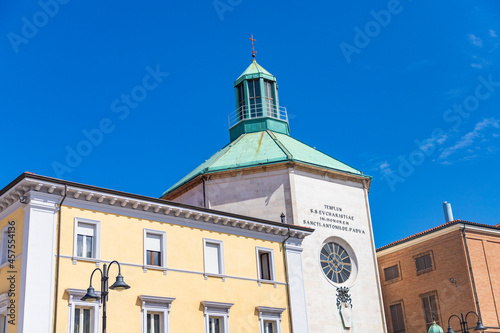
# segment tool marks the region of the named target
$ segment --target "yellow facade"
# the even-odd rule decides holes
[[[291,332],[292,314],[305,315],[300,255],[303,238],[311,234],[312,229],[174,203],[162,200],[24,173],[5,188],[0,190],[0,231],[0,278],[0,318],[13,319],[15,324],[6,326],[6,332],[96,333],[101,331],[102,301],[90,303],[81,300],[87,291],[92,272],[115,260],[119,262],[124,280],[131,288],[120,292],[110,289],[107,306],[107,332],[147,332],[146,323],[156,324],[162,322],[162,328],[150,333],[195,332],[206,333],[209,321],[214,325],[220,321],[220,333],[235,332],[264,332],[263,325],[274,325],[273,333]],[[109,287],[113,284],[118,273],[118,266],[112,263],[109,273]],[[97,271],[91,283],[98,294],[101,290],[101,276]],[[159,253],[162,262],[147,266],[146,259]],[[14,244],[12,261],[8,260],[8,244]],[[5,227],[12,227],[12,237],[5,234]],[[7,306],[12,303],[16,306],[12,312]]]
[[[140,295],[144,295],[175,298],[171,306],[170,319],[170,332],[205,332],[204,311],[201,301],[212,301],[228,303],[234,303],[229,312],[229,327],[232,332],[260,332],[259,319],[256,307],[263,306],[288,309],[287,292],[282,244],[278,242],[213,231],[121,215],[112,214],[72,207],[63,206],[62,210],[59,294],[57,332],[68,332],[68,295],[65,291],[69,288],[84,289],[88,288],[91,271],[96,267],[96,262],[78,259],[74,265],[73,260],[75,218],[82,218],[100,221],[100,259],[106,261],[118,260],[121,265],[122,275],[131,288],[122,292],[110,291],[108,305],[108,328],[110,332],[140,332],[142,323]],[[166,253],[167,271],[165,275],[162,269],[148,269],[144,273],[144,249],[143,232],[145,228],[166,232]],[[215,239],[223,242],[225,277],[209,277],[205,280],[203,238]],[[256,247],[273,249],[277,283],[257,283],[258,275]],[[282,332],[290,332],[288,311],[283,311],[281,325]],[[113,283],[118,271],[116,266],[111,268],[109,285]],[[93,285],[96,290],[100,289],[99,274],[94,274]]]

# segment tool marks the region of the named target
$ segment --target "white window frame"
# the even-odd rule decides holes
[[[8,230],[9,224],[8,224],[1,229],[0,240],[0,268],[4,266],[8,263]]]
[[[100,333],[100,323],[101,301],[91,302],[82,301],[81,298],[86,294],[87,290],[75,289],[66,289],[66,292],[69,296],[68,329],[68,333],[74,333],[75,307],[81,307],[92,308],[92,312],[93,316],[92,321],[93,322],[92,329],[92,333]],[[100,296],[100,292],[95,291],[99,297]]]
[[[157,230],[149,229],[144,229],[143,234],[143,268],[144,272],[147,272],[147,269],[152,269],[163,270],[165,276],[167,272],[167,266],[166,243],[166,232]],[[147,234],[156,235],[161,237],[161,266],[151,265],[147,265],[147,255],[146,242]]]
[[[256,248],[257,267],[258,277],[258,282],[259,286],[260,286],[262,282],[267,283],[272,283],[276,286],[276,274],[275,267],[274,254],[274,250],[269,248],[257,247]],[[269,262],[271,279],[270,280],[262,279],[261,276],[262,271],[261,273],[260,253],[268,253],[269,255]]]
[[[147,313],[162,313],[162,323],[163,333],[170,333],[169,321],[169,317],[171,305],[175,298],[162,297],[143,295],[139,296],[142,304],[142,333],[147,333]]]
[[[222,281],[225,281],[225,273],[224,254],[224,250],[223,241],[212,239],[204,238],[203,240],[204,252],[204,275],[205,279],[208,279],[208,276],[213,276],[222,277]],[[219,248],[219,266],[220,270],[218,274],[209,272],[207,272],[207,243],[210,244],[216,244]]]
[[[73,264],[76,264],[77,260],[89,261],[93,261],[97,262],[100,261],[100,221],[83,218],[76,217],[74,224],[74,239],[73,260]],[[95,237],[94,235],[95,256],[94,258],[90,258],[77,256],[77,232],[79,223],[89,224],[94,226]]]
[[[227,303],[208,301],[202,301],[201,303],[204,309],[205,325],[205,333],[209,333],[209,317],[218,317],[222,319],[222,333],[229,333],[229,312],[230,308],[235,304],[231,303]]]
[[[259,306],[256,308],[259,314],[260,331],[261,333],[265,333],[265,328],[264,323],[270,321],[275,323],[276,329],[276,333],[280,333],[282,332],[281,327],[281,321],[282,313],[287,309],[283,308],[277,308],[261,306]]]
[[[0,332],[4,332],[7,333],[8,323],[9,319],[10,319],[8,315],[8,307],[10,300],[8,293],[4,293],[0,295],[0,316],[3,316],[5,319],[3,330],[0,327]],[[0,318],[0,322],[1,324],[1,320]]]

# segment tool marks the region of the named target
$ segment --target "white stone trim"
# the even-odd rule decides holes
[[[141,301],[142,325],[142,333],[147,333],[147,316],[148,312],[162,313],[162,317],[163,323],[162,322],[163,332],[161,333],[170,333],[169,321],[169,317],[171,305],[175,298],[162,297],[154,296],[141,295],[139,297]]]
[[[160,268],[161,270],[164,269],[168,272],[168,271],[182,273],[200,275],[205,275],[205,273],[201,271],[196,271],[180,269],[177,269],[170,267],[166,268]],[[258,279],[254,278],[250,278],[239,276],[228,275],[224,275],[224,279],[234,279],[254,282],[258,282]],[[143,269],[144,264],[138,264],[120,261],[120,266],[138,267]],[[111,260],[96,260],[96,266],[99,267],[100,263],[106,263],[110,264]],[[60,258],[69,259],[73,260],[73,256],[60,255]],[[278,285],[286,285],[286,283],[281,281],[274,281],[272,282]],[[21,256],[15,258],[16,260],[23,257]],[[88,260],[81,260],[83,261],[90,261]],[[154,269],[153,267],[148,269]]]
[[[0,231],[0,267],[3,267],[7,265],[8,261],[8,229],[10,225],[8,223],[7,225],[3,227]],[[16,246],[14,249],[14,253],[16,253],[19,251],[15,251]]]
[[[205,324],[205,333],[209,333],[209,317],[211,316],[223,318],[222,319],[223,328],[222,333],[229,333],[229,313],[230,309],[235,303],[227,303],[208,301],[202,301],[201,303],[204,308]]]
[[[157,230],[144,228],[143,235],[143,268],[144,272],[147,272],[147,269],[163,270],[164,276],[167,272],[167,263],[166,240],[166,232],[164,231]],[[161,237],[161,266],[147,265],[147,259],[146,240],[147,234],[157,235]]]
[[[276,280],[277,280],[275,267],[274,250],[270,248],[258,247],[256,247],[256,253],[257,271],[258,273],[257,278],[259,287],[262,283],[273,283],[276,288]],[[270,263],[269,261],[271,279],[269,280],[261,279],[261,272],[260,253],[266,253],[270,254],[269,257]]]
[[[100,258],[100,243],[101,245],[100,236],[101,232],[100,231],[100,221],[85,218],[75,217],[74,223],[73,252],[73,264],[76,264],[76,260],[91,261],[98,261]],[[90,224],[94,226],[95,235],[94,239],[95,245],[95,257],[93,258],[81,257],[77,256],[77,231],[79,223]]]
[[[24,219],[21,270],[16,266],[18,279],[20,274],[19,295],[19,302],[17,310],[18,320],[18,332],[50,331],[52,327],[54,295],[54,288],[56,237],[57,215],[58,207],[61,197],[55,195],[44,193],[30,192],[24,207]],[[29,273],[27,272],[36,272],[36,274]]]
[[[302,256],[302,249],[299,245],[295,243],[295,239],[288,239],[285,245],[285,251],[287,267],[289,286],[288,286],[290,294],[290,314],[294,331],[304,333],[309,333],[309,328],[307,310],[306,294],[305,293]]]
[[[281,321],[282,313],[287,309],[283,308],[277,308],[261,306],[256,307],[256,309],[259,313],[260,332],[265,333],[265,329],[264,325],[265,321],[271,321],[275,322],[276,326],[276,333],[280,333],[282,332],[281,327]]]
[[[224,246],[223,241],[219,240],[211,239],[207,238],[203,238],[203,242],[204,262],[204,276],[206,280],[209,276],[213,276],[222,277],[222,280],[224,283],[225,279],[225,273],[224,252]],[[220,270],[219,274],[210,273],[206,271],[206,263],[207,259],[206,255],[207,249],[207,243],[216,244],[219,246],[219,259],[218,257]]]
[[[68,306],[68,333],[74,333],[74,323],[75,309],[77,306],[82,307],[92,308],[93,316],[93,326],[92,332],[96,333],[100,332],[101,305],[101,301],[91,302],[82,301],[81,298],[86,294],[86,290],[68,288],[66,291],[69,297]],[[100,296],[100,292],[95,291],[99,297]]]
[[[3,330],[3,332],[7,332],[8,322],[10,320],[14,320],[16,317],[16,309],[11,309],[13,310],[12,317],[9,317],[9,308],[8,308],[10,300],[8,293],[4,293],[0,295],[0,317],[1,315],[5,316],[5,320]]]

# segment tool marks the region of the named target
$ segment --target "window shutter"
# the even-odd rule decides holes
[[[162,235],[148,234],[146,236],[146,250],[158,252],[161,252],[161,241]]]
[[[82,223],[78,223],[78,227],[77,234],[89,236],[93,237],[95,233],[95,226],[91,224]]]
[[[220,252],[220,247],[218,244],[210,243],[206,243],[205,252],[205,271],[208,273],[220,274],[220,266],[219,262]]]

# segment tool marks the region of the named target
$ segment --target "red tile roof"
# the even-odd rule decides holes
[[[499,224],[495,226],[484,224],[473,222],[462,220],[454,220],[435,227],[415,234],[402,239],[391,243],[381,247],[376,250],[378,252],[386,249],[406,242],[420,237],[449,227],[458,224],[462,224],[483,227],[485,227],[489,229],[493,229],[500,230]]]

